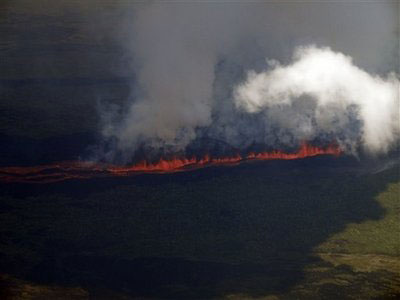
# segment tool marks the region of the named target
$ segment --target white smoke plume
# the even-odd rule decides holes
[[[335,52],[328,48],[320,48],[313,46],[296,48],[291,64],[283,66],[275,61],[270,61],[271,69],[264,72],[257,73],[253,71],[248,72],[246,81],[238,86],[235,91],[235,102],[237,106],[250,113],[265,111],[265,117],[271,125],[289,130],[300,139],[308,140],[315,138],[320,133],[331,134],[345,149],[355,150],[358,141],[352,140],[352,136],[345,132],[351,132],[351,128],[354,124],[351,115],[354,111],[355,118],[361,121],[361,143],[366,150],[372,153],[387,152],[398,138],[400,128],[399,117],[399,80],[393,72],[385,78],[369,74],[352,63],[352,58],[341,53]],[[308,96],[315,103],[315,109],[305,110],[301,107],[294,108],[301,100]]]
[[[344,150],[354,153],[362,148],[372,153],[385,153],[398,141],[398,79],[394,73],[398,67],[397,3],[386,1],[362,3],[313,2],[267,3],[224,2],[157,2],[121,4],[122,13],[117,9],[121,23],[113,28],[114,36],[119,36],[124,54],[133,63],[119,66],[123,74],[132,69],[135,79],[131,86],[132,94],[126,106],[104,106],[110,111],[101,113],[104,123],[102,134],[106,145],[97,155],[101,160],[129,162],[138,150],[160,149],[162,153],[183,151],[199,141],[219,141],[240,150],[265,146],[269,148],[296,147],[304,141],[338,142]],[[299,47],[310,43],[331,46],[333,50],[315,46]],[[277,61],[264,62],[266,57]]]

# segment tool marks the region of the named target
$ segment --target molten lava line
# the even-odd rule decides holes
[[[233,156],[218,158],[207,155],[201,158],[180,158],[176,157],[169,159],[162,158],[155,163],[151,163],[144,160],[133,165],[129,166],[120,166],[77,161],[56,163],[55,164],[29,167],[6,167],[0,168],[0,181],[10,183],[48,183],[61,181],[69,179],[84,179],[97,177],[118,176],[126,176],[139,173],[160,173],[175,172],[194,169],[214,165],[230,165],[251,160],[289,160],[298,159],[320,155],[333,155],[337,156],[341,154],[340,148],[336,146],[329,146],[324,148],[303,144],[297,152],[293,153],[286,153],[281,151],[263,152],[256,153],[252,152],[244,156],[237,154]]]

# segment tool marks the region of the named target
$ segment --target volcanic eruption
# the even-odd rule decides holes
[[[102,176],[123,176],[146,172],[175,172],[213,165],[228,165],[250,160],[296,159],[319,155],[355,154],[360,150],[370,154],[386,153],[395,147],[399,137],[399,100],[398,93],[399,81],[394,72],[385,78],[369,74],[353,65],[351,58],[328,48],[309,46],[296,49],[291,64],[285,66],[270,60],[268,70],[259,73],[249,71],[245,80],[230,88],[232,97],[230,118],[237,117],[237,123],[227,121],[222,107],[211,112],[216,117],[204,124],[194,126],[191,118],[180,120],[179,124],[170,122],[176,114],[204,113],[209,107],[203,102],[191,108],[169,99],[170,108],[152,100],[133,101],[129,109],[115,122],[106,123],[103,132],[103,142],[96,147],[90,158],[80,162],[66,162],[34,167],[12,167],[0,169],[0,180],[8,182],[50,182],[75,178],[86,178]],[[222,146],[214,146],[214,154],[205,150],[204,141],[211,141],[214,137],[226,142],[229,151],[218,149]],[[142,152],[142,159],[137,157],[138,150]],[[201,138],[203,143],[196,143]],[[309,143],[303,141],[319,141]]]
[[[144,173],[167,173],[191,170],[209,166],[224,165],[230,165],[253,160],[287,160],[298,159],[320,155],[340,155],[341,151],[337,146],[330,146],[323,148],[309,145],[304,143],[298,151],[291,153],[286,153],[281,151],[263,152],[251,152],[244,156],[237,154],[235,156],[219,157],[212,157],[208,155],[198,158],[175,157],[168,159],[161,158],[154,162],[150,162],[143,160],[131,165],[122,166],[107,164],[101,164],[93,162],[76,161],[72,162],[63,162],[47,165],[28,167],[6,167],[0,168],[0,181],[11,183],[48,183],[61,181],[71,179],[86,179],[98,177],[125,176]]]
[[[239,4],[227,7],[217,3],[210,5],[181,5],[174,3],[154,3],[147,5],[140,5],[128,14],[130,22],[128,27],[122,22],[116,25],[117,31],[124,32],[124,40],[120,41],[124,54],[132,59],[132,64],[125,67],[135,73],[130,84],[131,92],[123,104],[110,103],[100,98],[99,113],[102,125],[98,143],[90,147],[90,153],[77,162],[66,162],[27,168],[1,168],[2,179],[8,181],[34,181],[42,177],[44,182],[67,178],[78,178],[102,175],[123,175],[140,172],[167,172],[191,169],[207,165],[232,164],[248,160],[293,159],[324,154],[344,154],[357,155],[361,152],[371,155],[381,155],[396,149],[399,139],[399,78],[394,71],[377,74],[358,66],[352,57],[340,49],[323,45],[302,43],[275,49],[269,41],[277,36],[264,26],[269,13],[255,5],[244,11]],[[275,15],[271,15],[277,28],[295,37],[300,29],[281,22]],[[282,55],[289,50],[292,55]],[[222,141],[214,144],[210,141]]]

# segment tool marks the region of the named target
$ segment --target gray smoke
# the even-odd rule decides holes
[[[223,141],[235,147],[245,148],[255,144],[280,147],[293,147],[306,140],[338,141],[344,149],[354,153],[360,146],[372,153],[386,152],[398,141],[398,82],[395,74],[398,70],[397,2],[374,2],[334,3],[320,2],[296,3],[213,3],[157,2],[124,7],[125,17],[120,25],[121,41],[125,48],[126,55],[132,58],[136,80],[132,84],[132,96],[128,106],[104,114],[103,136],[111,146],[101,154],[108,160],[131,160],[137,148],[160,149],[174,152],[183,150],[192,143],[203,138]]]

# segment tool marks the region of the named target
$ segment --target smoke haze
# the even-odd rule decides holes
[[[399,132],[399,89],[397,52],[397,2],[378,2],[330,3],[315,2],[307,3],[178,3],[174,2],[137,4],[124,12],[117,29],[127,57],[131,58],[132,64],[124,67],[133,69],[136,79],[132,84],[131,98],[127,106],[101,112],[103,117],[103,135],[106,146],[97,153],[101,160],[128,162],[140,148],[147,151],[178,152],[204,141],[218,141],[239,149],[263,145],[270,148],[296,147],[305,140],[326,143],[337,141],[346,152],[355,153],[361,149],[371,153],[385,153],[395,146]]]

